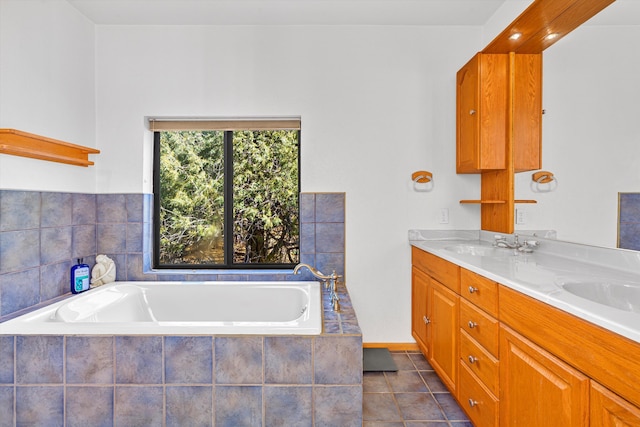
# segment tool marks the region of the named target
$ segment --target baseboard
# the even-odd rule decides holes
[[[387,348],[391,351],[419,351],[419,347],[418,347],[417,343],[363,343],[363,348]]]

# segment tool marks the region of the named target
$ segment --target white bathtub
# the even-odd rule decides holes
[[[0,324],[0,334],[46,334],[135,335],[139,334],[162,335],[239,335],[246,334],[269,335],[316,335],[322,332],[322,308],[320,284],[316,282],[115,282],[69,298]]]

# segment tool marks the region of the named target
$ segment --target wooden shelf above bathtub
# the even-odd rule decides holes
[[[0,129],[0,153],[68,164],[86,167],[95,164],[87,158],[89,154],[99,154],[99,150],[33,134],[14,129]]]

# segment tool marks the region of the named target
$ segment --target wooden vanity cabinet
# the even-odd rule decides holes
[[[589,409],[589,378],[509,328],[501,324],[500,331],[500,355],[501,359],[500,380],[500,421],[502,425],[511,426],[583,427],[588,425]]]
[[[591,381],[590,406],[590,427],[636,427],[640,426],[640,409],[623,399],[595,381]]]
[[[458,381],[459,311],[459,267],[440,258],[412,247],[412,334],[422,352],[448,389],[455,395]]]

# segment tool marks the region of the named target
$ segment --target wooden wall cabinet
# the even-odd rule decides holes
[[[460,69],[457,74],[457,173],[479,173],[485,170],[505,169],[507,160],[506,146],[507,130],[508,84],[508,54],[483,54],[479,53]]]

